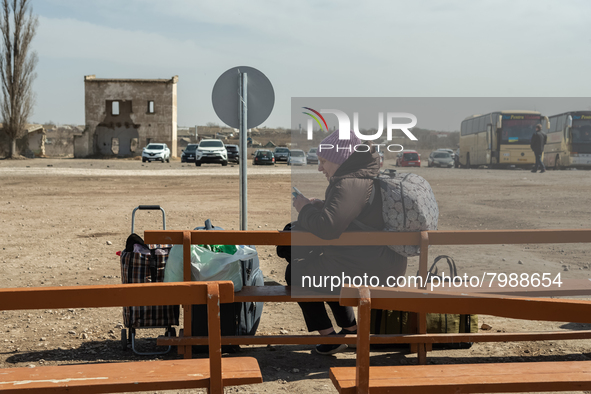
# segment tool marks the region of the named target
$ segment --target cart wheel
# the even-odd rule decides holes
[[[176,337],[176,328],[174,327],[168,327],[166,331],[166,336],[171,337]]]
[[[128,346],[127,335],[127,331],[126,329],[122,329],[121,332],[121,346],[123,351],[125,351],[128,349],[127,344]]]

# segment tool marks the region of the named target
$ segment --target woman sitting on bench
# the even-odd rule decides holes
[[[339,132],[335,131],[321,142],[317,151],[318,159],[318,170],[324,174],[329,182],[325,195],[325,200],[309,199],[300,194],[294,196],[293,205],[299,214],[295,229],[312,233],[322,239],[338,239],[343,232],[362,231],[353,221],[357,220],[367,226],[381,230],[384,226],[382,215],[382,201],[379,197],[370,202],[374,182],[371,178],[378,177],[381,160],[373,148],[367,152],[355,151],[355,146],[362,144],[352,131],[349,139],[339,140]],[[286,272],[286,280],[288,284],[297,289],[309,288],[304,281],[304,277],[324,278],[328,276],[349,277],[366,274],[379,274],[384,275],[383,267],[387,266],[388,276],[405,275],[407,259],[385,246],[322,246],[311,249],[307,247],[293,247]],[[337,335],[325,308],[323,302],[301,302],[300,305],[309,331],[317,331],[322,335]],[[313,288],[337,299],[333,302],[328,302],[337,323],[342,329],[338,335],[355,334],[357,329],[354,312],[351,307],[339,306],[338,298],[341,286],[331,289],[331,283],[325,283],[322,289]],[[328,355],[343,351],[347,348],[347,344],[323,344],[315,346],[318,353]]]

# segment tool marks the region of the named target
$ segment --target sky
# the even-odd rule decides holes
[[[273,111],[261,126],[290,128],[291,97],[589,97],[591,79],[587,76],[591,65],[590,1],[584,0],[509,0],[480,1],[454,0],[391,1],[309,0],[287,1],[134,0],[116,1],[33,0],[32,7],[40,22],[32,45],[39,58],[35,83],[36,105],[32,119],[33,123],[84,124],[84,75],[94,74],[98,78],[169,78],[178,74],[178,125],[187,127],[211,122],[222,124],[211,104],[212,89],[218,77],[228,69],[238,66],[253,67],[264,73],[274,87],[275,99]]]

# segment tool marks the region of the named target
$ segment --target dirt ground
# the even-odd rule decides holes
[[[0,256],[0,283],[2,287],[62,286],[121,283],[120,262],[115,253],[123,248],[130,231],[132,209],[141,204],[160,204],[166,211],[168,229],[193,229],[210,217],[216,225],[229,229],[239,229],[239,187],[237,166],[204,165],[200,168],[175,161],[169,164],[144,163],[134,160],[35,159],[31,160],[0,160],[0,210],[2,249]],[[587,171],[549,171],[544,174],[533,174],[526,170],[449,169],[422,168],[411,170],[426,178],[432,185],[439,204],[441,230],[492,229],[578,229],[590,227],[591,207],[591,173]],[[120,331],[123,326],[121,308],[99,310],[85,309],[1,312],[5,333],[0,339],[0,367],[38,366],[75,363],[125,361],[180,357],[173,351],[160,357],[140,356],[121,350]],[[432,247],[429,252],[431,262],[439,253],[454,256],[460,273],[480,274],[484,271],[512,273],[561,273],[562,278],[590,278],[591,252],[588,244],[526,245]],[[258,358],[264,379],[263,385],[227,388],[227,392],[256,393],[292,392],[297,393],[336,392],[328,377],[330,366],[354,366],[354,350],[327,357],[318,355],[308,346],[244,346],[239,354]],[[591,359],[590,340],[507,343],[477,343],[467,350],[441,350],[429,353],[431,363],[470,363]],[[260,168],[249,166],[249,229],[281,229],[291,218],[291,169],[284,165]],[[297,304],[266,304],[259,329],[260,334],[304,333],[304,322]],[[486,323],[499,332],[519,332],[591,329],[582,325],[501,319],[481,315],[479,325]],[[264,275],[282,283],[286,263],[275,255],[275,248],[258,247]],[[416,356],[400,349],[372,352],[372,365],[415,364]],[[136,232],[161,228],[161,214],[142,211],[136,215]],[[303,193],[311,197],[326,185],[319,173],[315,183],[297,186]],[[142,346],[152,346],[152,338],[163,333],[158,330],[141,330]],[[417,257],[410,260],[407,275],[417,271]],[[304,169],[313,173],[315,166]]]

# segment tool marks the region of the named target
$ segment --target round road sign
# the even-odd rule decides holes
[[[272,111],[275,97],[273,87],[269,80],[263,73],[256,69],[248,66],[241,66],[232,68],[223,73],[217,80],[212,91],[212,103],[215,111],[219,118],[230,127],[239,128],[240,124],[240,101],[239,97],[240,83],[240,73],[247,73],[247,104],[248,108],[247,117],[247,128],[253,128],[258,126],[266,120]]]

